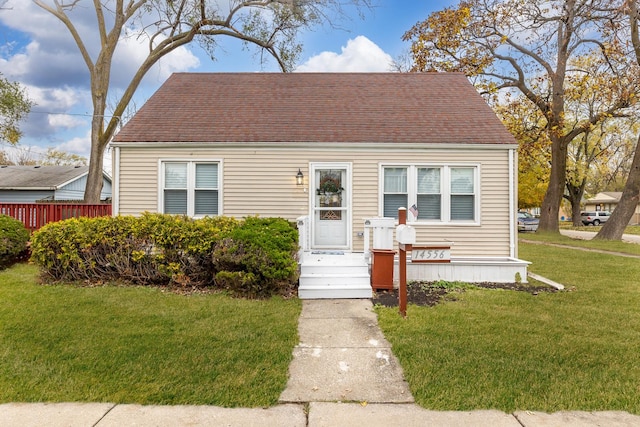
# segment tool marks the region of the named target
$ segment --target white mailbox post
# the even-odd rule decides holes
[[[399,244],[412,245],[416,243],[416,231],[414,227],[405,224],[401,224],[396,227],[396,239]]]
[[[416,231],[413,227],[406,225],[406,208],[398,208],[398,220],[399,224],[396,229],[396,239],[398,243],[399,251],[399,308],[400,314],[404,317],[406,317],[407,294],[406,281],[406,262],[407,252],[411,252],[412,246],[416,241]]]

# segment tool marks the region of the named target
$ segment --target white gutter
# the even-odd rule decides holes
[[[508,154],[509,168],[509,216],[510,256],[512,258],[517,258],[517,236],[516,232],[517,228],[517,211],[516,207],[517,199],[517,187],[514,181],[515,176],[514,169],[516,163],[515,159],[516,153],[516,149],[510,149]]]
[[[119,170],[120,158],[120,147],[114,147],[114,154],[112,158],[112,169],[113,173],[112,184],[112,216],[117,216],[119,213],[119,190],[120,174]]]

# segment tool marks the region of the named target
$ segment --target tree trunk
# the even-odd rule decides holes
[[[541,208],[538,232],[546,232],[559,233],[559,222],[558,218],[561,202],[563,197],[566,180],[567,148],[567,144],[561,138],[553,136],[552,139],[552,165],[548,188],[545,194]]]
[[[566,188],[568,193],[567,197],[571,205],[571,212],[572,222],[573,226],[578,226],[582,225],[580,218],[581,202],[584,194],[584,190],[586,185],[586,179],[583,179],[580,186],[576,186],[569,183],[566,184]]]
[[[621,239],[625,229],[634,213],[640,201],[640,137],[639,135],[633,160],[624,190],[619,203],[608,220],[595,237],[595,239],[604,240],[619,240]]]
[[[89,169],[84,196],[84,202],[88,204],[99,204],[103,183],[103,167],[104,151],[107,144],[102,139],[104,136],[102,130],[103,115],[94,113],[92,122],[91,143],[91,147],[89,163]]]
[[[91,147],[91,151],[89,165],[89,169],[84,196],[84,202],[88,204],[96,204],[100,203],[101,197],[101,193],[103,186],[103,167],[104,149],[101,144],[97,144],[93,143]]]

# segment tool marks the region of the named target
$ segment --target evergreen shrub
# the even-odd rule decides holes
[[[0,214],[0,269],[3,269],[11,265],[27,252],[30,234],[22,222],[4,214]]]
[[[268,218],[248,217],[225,238],[219,241],[213,251],[213,263],[217,272],[216,281],[221,286],[237,294],[255,297],[262,297],[274,294],[285,292],[294,285],[298,277],[297,255],[298,246],[297,242],[298,234],[297,230],[293,224],[281,218]]]
[[[56,281],[85,281],[93,283],[117,281],[143,285],[168,285],[192,288],[215,287],[229,290],[238,295],[253,297],[270,295],[292,286],[297,279],[297,231],[287,220],[270,218],[265,219],[251,218],[242,221],[227,217],[213,217],[196,220],[183,216],[144,213],[141,217],[126,216],[91,218],[76,218],[48,224],[34,233],[32,241],[32,260],[40,266],[45,279]]]

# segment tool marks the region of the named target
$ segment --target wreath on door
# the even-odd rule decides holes
[[[327,176],[321,180],[319,187],[317,190],[317,194],[341,194],[342,191],[344,191],[344,188],[340,186],[338,179]]]

